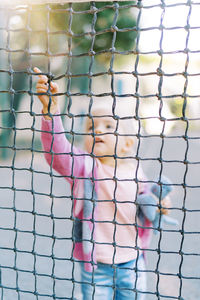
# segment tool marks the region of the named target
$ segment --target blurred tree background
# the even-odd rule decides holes
[[[0,97],[1,125],[0,136],[1,146],[0,151],[0,156],[7,157],[7,148],[12,147],[11,140],[16,124],[16,118],[19,117],[19,108],[24,96],[31,95],[32,87],[32,81],[31,74],[33,66],[37,66],[47,73],[53,73],[57,77],[66,79],[66,87],[77,90],[81,93],[88,93],[89,79],[89,72],[93,74],[100,72],[108,72],[113,47],[122,54],[133,50],[136,37],[136,21],[133,12],[133,1],[119,3],[107,2],[103,2],[95,3],[95,6],[89,2],[85,3],[61,4],[22,6],[14,10],[10,9],[1,11],[0,26]],[[119,63],[128,56],[122,55],[118,59]],[[92,71],[90,68],[91,60],[93,61],[92,66]]]

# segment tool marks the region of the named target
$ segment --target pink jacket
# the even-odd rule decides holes
[[[95,159],[87,153],[72,145],[67,139],[65,135],[64,130],[60,116],[54,116],[53,121],[42,119],[42,131],[41,136],[44,152],[45,150],[45,157],[49,165],[66,179],[70,183],[71,187],[73,203],[73,215],[74,219],[73,234],[74,245],[73,254],[75,258],[85,262],[85,269],[88,271],[92,271],[96,264],[95,249],[95,230],[94,221],[96,217],[97,210],[95,209],[98,198],[98,184],[95,180],[97,173],[97,169]],[[148,220],[144,219],[143,226],[145,228],[139,227],[139,236],[141,237],[143,249],[147,248],[150,237],[150,228],[151,224]]]

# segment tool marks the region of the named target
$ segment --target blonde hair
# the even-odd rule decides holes
[[[107,98],[105,99],[98,99],[94,101],[93,102],[91,107],[90,112],[91,117],[95,117],[95,113],[98,113],[102,111],[102,117],[104,116],[108,116],[113,118],[114,119],[118,120],[119,124],[118,129],[119,127],[119,133],[122,134],[130,136],[135,136],[138,132],[138,122],[136,121],[135,114],[135,105],[133,101],[133,99],[127,98],[116,98],[118,99],[114,100],[111,98]],[[120,132],[120,128],[123,128],[123,132]]]

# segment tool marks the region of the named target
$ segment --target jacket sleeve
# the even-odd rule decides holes
[[[149,193],[150,191],[150,187],[147,179],[146,176],[143,171],[142,168],[139,168],[138,173],[138,179],[137,177],[138,181],[139,188],[138,191],[138,195],[146,193]]]
[[[83,152],[68,141],[65,135],[63,125],[61,119],[59,115],[55,115],[52,120],[46,120],[42,117],[42,122],[41,139],[44,151],[45,158],[50,166],[52,168],[67,179],[71,183],[73,182],[73,178],[79,177],[83,176],[84,172],[85,158],[88,154]]]

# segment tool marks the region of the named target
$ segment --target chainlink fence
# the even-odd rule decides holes
[[[66,136],[72,144],[81,147],[85,136],[84,123],[88,117],[93,118],[91,111],[96,102],[112,103],[112,117],[118,122],[122,120],[131,120],[135,123],[134,131],[130,133],[135,139],[134,152],[128,158],[143,168],[148,179],[144,182],[151,184],[158,182],[162,186],[162,175],[167,176],[170,181],[172,205],[170,209],[170,216],[179,222],[175,226],[158,224],[149,247],[144,250],[146,257],[147,290],[144,294],[148,300],[165,299],[193,300],[199,298],[200,229],[198,220],[200,216],[199,194],[200,190],[199,169],[200,137],[199,133],[200,117],[200,84],[200,63],[199,22],[200,2],[188,0],[148,0],[142,1],[65,3],[65,1],[45,1],[35,4],[19,1],[0,4],[0,181],[0,290],[2,300],[18,299],[22,300],[37,299],[82,299],[80,291],[81,282],[78,262],[73,256],[74,243],[73,231],[75,218],[72,213],[74,193],[65,179],[46,164],[40,140],[41,130],[41,106],[38,99],[35,87],[37,76],[33,71],[34,66],[38,66],[50,81],[58,82],[61,108],[60,114],[64,125]],[[126,117],[117,112],[117,105],[121,101],[128,110]],[[116,169],[113,179],[117,187],[118,181]],[[116,127],[115,136],[119,134]],[[115,154],[116,161],[120,158]]]

